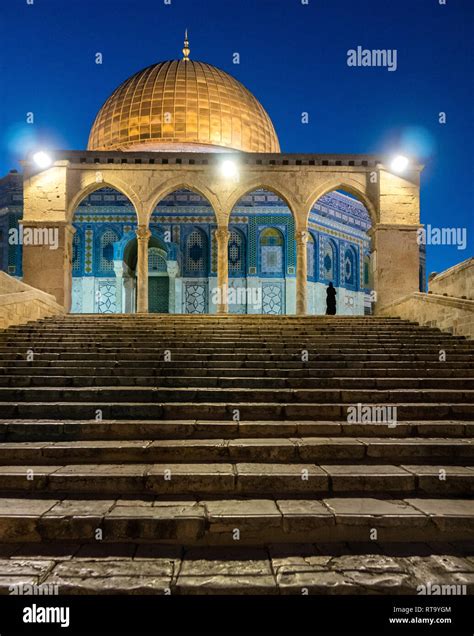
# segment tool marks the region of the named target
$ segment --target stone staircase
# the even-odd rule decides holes
[[[342,571],[330,569],[344,555],[363,554],[355,571],[364,570],[370,555],[379,554],[372,583],[362,582],[358,589],[410,591],[421,577],[416,571],[395,569],[385,561],[423,545],[423,555],[432,560],[442,547],[459,560],[447,579],[461,575],[474,586],[474,563],[468,559],[474,535],[474,370],[472,342],[398,319],[370,317],[179,316],[151,315],[67,315],[0,331],[0,556],[0,593],[13,578],[11,563],[26,563],[22,580],[60,582],[64,591],[207,591],[299,591],[303,581],[316,592],[354,590],[354,579],[339,580]],[[173,566],[157,578],[156,566],[162,562]],[[267,564],[254,572],[259,555]]]

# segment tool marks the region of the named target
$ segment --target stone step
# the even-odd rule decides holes
[[[195,402],[195,409],[200,409],[200,405],[207,402],[228,403],[271,403],[275,406],[282,404],[288,405],[295,404],[315,405],[340,403],[352,405],[359,403],[368,404],[431,403],[472,403],[474,412],[474,391],[467,389],[460,390],[434,389],[360,389],[304,388],[278,389],[243,388],[230,386],[226,388],[192,387],[162,387],[158,385],[153,387],[108,386],[92,387],[27,387],[23,388],[11,387],[0,387],[0,403],[5,402],[7,398],[15,402],[71,402],[96,403],[113,402],[118,406],[122,403],[150,403],[154,406],[158,403]]]
[[[174,341],[186,343],[191,338],[197,342],[253,342],[257,340],[273,344],[283,341],[293,342],[304,341],[326,344],[331,343],[364,343],[365,339],[372,344],[398,343],[415,344],[425,342],[429,344],[443,343],[449,346],[472,347],[472,341],[460,336],[452,336],[444,332],[428,333],[422,328],[418,330],[411,328],[401,330],[377,328],[370,330],[361,328],[324,330],[274,330],[271,326],[259,331],[246,329],[235,331],[220,331],[213,329],[205,331],[178,331],[159,328],[159,336],[155,334],[156,327],[152,326],[146,329],[124,329],[119,326],[106,330],[99,325],[84,330],[77,325],[62,330],[52,329],[37,329],[18,331],[8,329],[0,333],[0,342],[11,342],[16,338],[26,342],[44,339],[48,341],[58,338],[73,342],[81,342],[92,336],[97,337],[99,342],[124,340],[142,342],[144,336],[150,336],[152,342],[161,342]]]
[[[405,361],[347,361],[343,360],[333,361],[322,361],[318,360],[305,362],[292,360],[278,366],[272,361],[251,361],[189,360],[178,361],[173,359],[166,363],[163,359],[150,361],[137,358],[130,360],[100,359],[100,366],[95,365],[89,360],[76,359],[65,362],[59,359],[47,360],[37,358],[30,361],[24,356],[15,360],[1,362],[0,370],[45,368],[56,369],[70,368],[81,369],[118,369],[137,370],[151,368],[168,372],[174,369],[190,369],[219,370],[219,375],[231,369],[239,369],[252,370],[259,373],[263,372],[285,370],[292,374],[294,370],[308,372],[315,371],[327,376],[338,373],[340,369],[349,371],[357,369],[357,375],[374,371],[382,373],[389,370],[405,370],[421,376],[431,376],[438,370],[454,370],[463,376],[465,369],[470,376],[474,370],[474,362]]]
[[[56,591],[61,595],[94,594],[205,595],[288,595],[315,594],[319,595],[348,594],[418,595],[421,589],[428,590],[427,579],[433,583],[431,589],[461,590],[470,595],[474,594],[472,549],[467,542],[447,543],[391,543],[371,542],[264,546],[254,548],[234,546],[181,548],[177,546],[148,543],[84,543],[62,542],[59,549],[52,543],[0,544],[0,569],[4,575],[0,579],[0,595],[11,594],[10,585],[28,592],[34,584],[39,589]]]
[[[457,420],[432,420],[398,421],[394,428],[385,424],[369,423],[356,424],[345,421],[303,421],[299,420],[267,421],[233,421],[229,418],[225,421],[185,420],[90,420],[23,420],[0,420],[0,440],[8,442],[42,442],[82,440],[86,441],[97,440],[187,440],[252,438],[265,440],[269,438],[312,438],[316,444],[317,438],[336,438],[345,437],[364,440],[371,437],[410,442],[410,438],[437,438],[460,439],[469,442],[474,436],[474,422]]]
[[[177,314],[164,317],[160,320],[155,316],[147,320],[142,320],[134,315],[130,320],[123,317],[113,321],[104,318],[104,314],[93,320],[85,320],[80,316],[73,316],[71,320],[38,321],[12,327],[12,331],[23,332],[35,330],[66,330],[73,325],[85,330],[98,326],[105,332],[117,327],[124,330],[153,328],[161,330],[179,332],[195,332],[212,331],[222,333],[231,333],[239,331],[261,332],[270,327],[272,331],[282,332],[309,331],[317,332],[322,331],[353,331],[357,328],[369,331],[381,330],[386,331],[421,331],[425,333],[434,335],[442,333],[437,327],[425,327],[405,321],[387,321],[372,315],[369,320],[360,320],[356,317],[342,317],[327,321],[318,320],[317,317],[301,320],[294,318],[288,321],[281,317],[270,321],[259,315],[257,320],[238,320],[233,322],[223,321],[221,316],[213,320],[203,321],[195,314],[190,321],[182,321]]]
[[[211,343],[219,347],[240,343],[245,346],[256,347],[287,346],[298,345],[302,340],[313,345],[324,346],[334,345],[353,346],[358,344],[376,346],[419,346],[425,344],[432,347],[442,342],[451,348],[472,349],[472,341],[463,339],[456,339],[448,334],[438,336],[408,332],[397,334],[392,332],[383,336],[375,332],[361,333],[360,331],[353,334],[332,334],[329,343],[327,334],[310,332],[303,334],[284,333],[256,334],[245,332],[237,334],[204,334],[200,336],[193,334],[193,343],[205,346]],[[54,333],[50,332],[40,332],[32,334],[11,333],[7,330],[0,333],[0,345],[5,346],[12,346],[16,342],[20,344],[29,344],[40,339],[43,345],[55,345],[59,342],[72,345],[80,345],[86,342],[91,333],[78,333],[75,329],[72,333],[70,331]],[[93,343],[97,346],[120,346],[124,341],[128,344],[144,344],[141,336],[134,331],[133,334],[123,333],[118,329],[113,333],[103,334],[98,327]],[[189,335],[173,333],[160,330],[160,334],[156,335],[148,332],[147,344],[155,346],[165,346],[170,340],[178,346],[184,346],[189,345]]]
[[[438,361],[440,356],[440,345],[429,347],[425,345],[399,347],[395,346],[373,347],[362,346],[342,347],[309,347],[305,342],[294,346],[276,347],[245,347],[234,344],[222,347],[208,346],[192,346],[182,347],[170,342],[156,347],[124,344],[119,347],[110,345],[104,346],[90,346],[85,342],[80,346],[60,345],[41,345],[34,342],[21,348],[18,342],[7,347],[0,347],[0,358],[8,359],[13,355],[22,357],[30,350],[39,356],[54,357],[65,353],[76,356],[83,354],[100,356],[113,354],[119,358],[131,351],[145,358],[151,355],[162,359],[166,352],[171,352],[172,356],[178,358],[188,355],[190,359],[203,357],[228,355],[232,358],[239,357],[244,359],[250,356],[261,355],[290,359],[296,357],[301,359],[302,351],[307,351],[308,358],[329,359],[333,356],[349,356],[356,359],[364,359],[368,356],[375,359],[381,356],[406,356],[414,358],[419,355],[428,356],[434,356]],[[447,358],[461,359],[465,358],[469,359],[474,350],[460,347],[450,348],[445,347],[444,351]]]
[[[159,377],[163,379],[187,377],[234,378],[270,378],[309,379],[342,381],[347,378],[349,382],[368,379],[376,381],[380,378],[397,380],[404,379],[419,381],[437,381],[444,378],[451,378],[457,382],[474,378],[474,369],[460,369],[457,365],[446,368],[442,367],[426,369],[386,368],[358,368],[357,372],[349,368],[336,368],[331,370],[324,368],[221,368],[194,366],[190,364],[180,366],[163,363],[159,365],[142,367],[130,366],[87,366],[87,374],[83,366],[39,366],[10,366],[0,368],[0,382],[3,376],[12,377],[41,377],[46,383],[46,378],[52,376],[64,378],[66,382],[72,377],[121,378],[137,382],[142,378]],[[430,377],[423,377],[426,373]]]
[[[247,545],[243,568],[252,567],[251,550],[269,550],[278,543],[293,547],[298,560],[296,578],[287,577],[288,570],[273,563],[261,589],[275,589],[277,579],[292,590],[312,562],[303,555],[309,543],[325,546],[334,559],[342,542],[396,542],[402,551],[415,542],[463,542],[474,537],[474,342],[400,320],[374,317],[186,316],[143,315],[125,316],[67,316],[43,320],[0,332],[0,533],[0,547],[31,541],[63,550],[65,544],[106,551],[109,563],[117,542],[141,550],[230,549]],[[69,564],[56,574],[68,589],[86,589],[92,565]],[[131,589],[127,579],[134,567],[120,559],[113,565],[124,589]],[[375,407],[358,423],[347,422],[350,406]],[[208,589],[230,589],[222,575],[217,586],[208,562],[204,565]],[[324,571],[325,580],[350,591],[344,575]],[[378,581],[392,580],[395,573],[384,563]],[[368,583],[359,560],[352,580]],[[117,584],[112,575],[107,577],[110,591]],[[309,351],[309,361],[301,360],[301,351]],[[171,351],[171,361],[163,360],[164,350]],[[25,359],[30,348],[35,359]]]
[[[399,544],[418,542],[472,541],[474,526],[474,501],[465,499],[413,498],[393,499],[368,497],[326,497],[319,499],[260,498],[256,499],[242,498],[221,500],[203,499],[117,499],[113,496],[94,500],[22,497],[0,499],[0,539],[1,543],[38,542],[78,542],[99,545],[128,542],[184,545],[191,546],[263,546],[279,544],[304,544],[300,550],[314,542],[319,546],[344,542],[383,542]],[[101,529],[101,541],[97,541],[97,529]]]
[[[195,419],[197,415],[207,420],[231,420],[237,417],[244,420],[309,420],[318,421],[348,419],[348,408],[356,408],[358,404],[340,403],[296,403],[234,402],[230,403],[222,402],[215,403],[205,402],[169,402],[165,403],[147,402],[105,402],[93,401],[89,403],[79,402],[33,402],[0,402],[0,411],[4,418],[21,419],[48,419],[52,420],[75,419],[131,419],[153,420],[160,419],[183,420]],[[414,402],[410,403],[393,402],[381,404],[373,403],[374,410],[364,416],[369,422],[374,420],[384,426],[397,427],[388,417],[394,417],[394,412],[387,409],[396,406],[397,420],[432,420],[435,413],[441,419],[465,420],[470,421],[474,420],[474,407],[472,403],[452,402],[439,403],[434,401],[429,403]],[[367,410],[368,405],[360,404]],[[358,418],[357,413],[353,413],[354,418]]]
[[[423,463],[442,461],[452,464],[474,463],[474,440],[462,438],[355,438],[342,436],[334,438],[326,437],[282,437],[271,438],[245,438],[177,439],[161,440],[135,439],[122,441],[110,438],[90,441],[42,441],[4,442],[0,444],[0,465],[50,465],[68,463],[80,464],[95,463],[131,463],[260,462],[283,463],[314,462],[373,464],[398,464],[408,461]]]
[[[432,466],[419,465],[359,464],[317,464],[311,463],[285,464],[245,462],[227,463],[168,463],[108,464],[0,465],[0,493],[57,493],[64,495],[110,496],[118,492],[128,495],[141,496],[145,494],[165,496],[256,496],[280,494],[314,496],[377,494],[382,495],[400,495],[469,496],[474,494],[474,468],[446,465]]]
[[[220,332],[213,330],[198,332],[177,332],[160,329],[159,336],[155,335],[153,329],[141,330],[134,329],[124,330],[119,327],[105,331],[99,326],[85,330],[75,326],[64,330],[35,330],[20,332],[5,330],[0,333],[0,343],[10,344],[17,338],[20,342],[27,342],[43,340],[47,342],[59,341],[83,343],[92,335],[100,343],[127,341],[128,342],[143,342],[143,337],[150,336],[150,342],[164,344],[169,341],[187,344],[190,338],[198,343],[235,343],[240,342],[252,344],[258,341],[271,345],[283,342],[296,343],[304,341],[316,344],[372,344],[376,345],[395,344],[423,344],[434,345],[442,343],[452,347],[472,348],[472,341],[440,332],[433,334],[411,329],[400,331],[379,329],[371,331],[362,329],[325,331],[308,330],[302,331],[276,331],[272,333],[245,330],[229,332]]]
[[[324,320],[317,316],[304,318],[276,316],[271,319],[261,315],[250,318],[238,318],[232,321],[222,316],[217,316],[204,320],[199,315],[193,315],[190,320],[184,320],[179,315],[153,316],[146,318],[141,318],[135,315],[129,317],[119,316],[115,319],[104,318],[105,314],[88,319],[81,315],[62,320],[58,316],[49,321],[41,320],[14,327],[11,330],[24,331],[39,329],[52,329],[57,330],[66,329],[72,325],[85,329],[98,326],[105,331],[117,327],[124,329],[143,329],[149,327],[178,331],[199,331],[214,330],[222,332],[245,330],[263,331],[268,326],[277,331],[305,330],[309,329],[313,331],[324,330],[353,330],[357,327],[373,330],[379,329],[394,330],[422,330],[426,333],[440,333],[439,329],[432,327],[424,328],[415,323],[396,319],[390,320],[375,316],[370,316],[367,320],[357,316],[351,317],[336,316],[331,320]]]
[[[0,387],[24,388],[31,387],[57,388],[78,387],[125,387],[201,388],[207,388],[270,389],[341,389],[348,390],[367,389],[384,390],[411,389],[474,390],[474,378],[398,378],[322,377],[301,378],[295,377],[247,377],[227,375],[222,376],[202,375],[164,376],[159,374],[148,376],[139,375],[135,377],[128,375],[78,375],[30,375],[25,372],[24,374],[0,375]]]
[[[206,364],[210,361],[219,361],[227,363],[248,361],[257,363],[270,362],[274,365],[282,365],[300,360],[302,355],[301,350],[292,354],[233,352],[227,351],[223,353],[178,353],[170,350],[153,353],[147,353],[140,350],[139,353],[125,350],[119,354],[107,351],[97,352],[86,352],[76,353],[66,350],[56,353],[48,351],[42,353],[32,350],[32,354],[44,361],[66,361],[79,360],[87,362],[109,360],[114,362],[127,361],[150,361],[163,360],[166,355],[176,361],[201,361]],[[367,361],[371,364],[378,361],[386,364],[392,362],[428,362],[435,365],[440,363],[439,353],[365,353],[360,351],[356,353],[336,353],[318,354],[314,356],[314,362],[320,363],[337,361],[346,363]],[[25,360],[30,352],[13,351],[9,353],[2,353],[0,359],[0,365],[4,366],[8,361]],[[467,362],[469,369],[474,367],[471,354],[449,354],[450,362]],[[302,361],[302,367],[306,364]]]

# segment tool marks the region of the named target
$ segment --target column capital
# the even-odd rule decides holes
[[[144,241],[148,241],[151,236],[151,232],[147,226],[145,226],[139,225],[136,230],[137,239],[140,241],[142,240]]]
[[[215,235],[216,233],[216,239],[219,241],[224,241],[229,239],[230,233],[229,229],[226,227],[218,227],[216,230]]]
[[[306,229],[299,229],[295,231],[295,239],[297,244],[306,244],[309,239],[309,231]]]

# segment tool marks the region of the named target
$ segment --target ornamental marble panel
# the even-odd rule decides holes
[[[229,305],[228,303],[229,313],[238,314],[247,314],[247,295],[246,278],[240,278],[238,279],[229,279],[228,283],[229,297]],[[238,302],[230,302],[235,300]]]
[[[96,282],[96,301],[97,313],[105,314],[116,313],[116,279],[106,279],[100,280],[99,278]]]
[[[194,281],[185,283],[184,298],[184,313],[191,314],[202,314],[207,313],[208,307],[208,285],[207,281]]]
[[[263,282],[262,287],[262,312],[265,314],[274,314],[276,315],[284,313],[283,286],[282,282]]]
[[[82,313],[83,309],[83,302],[82,304],[83,297],[82,282],[82,278],[74,277],[72,279],[72,284],[71,293],[72,297],[71,308],[71,313]]]

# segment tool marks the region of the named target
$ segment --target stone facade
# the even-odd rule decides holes
[[[419,251],[416,234],[419,224],[419,180],[420,166],[413,166],[404,178],[390,174],[381,158],[361,155],[305,155],[226,153],[150,153],[84,152],[72,151],[56,157],[52,168],[37,172],[25,161],[24,204],[23,226],[28,228],[39,225],[56,227],[60,235],[61,248],[53,261],[42,246],[27,246],[23,257],[25,281],[54,295],[69,310],[71,297],[72,223],[76,209],[84,198],[101,188],[108,187],[116,189],[129,199],[136,213],[138,228],[148,229],[152,215],[160,201],[175,190],[188,189],[206,198],[214,211],[217,229],[228,229],[231,215],[241,199],[253,190],[264,189],[277,195],[285,202],[293,216],[296,237],[309,231],[310,212],[321,197],[335,190],[343,190],[357,197],[365,206],[370,216],[374,249],[371,264],[378,308],[402,296],[419,289]],[[297,240],[298,250],[295,277],[296,313],[303,314],[308,312],[307,258],[302,256],[303,242]],[[224,178],[220,171],[220,162],[229,157],[239,166],[239,180]],[[148,275],[146,279],[137,283],[138,296],[137,303],[145,312],[148,308]],[[227,259],[218,258],[217,280],[221,287],[228,282]],[[64,275],[51,276],[46,263]],[[228,252],[224,237],[218,249]],[[218,309],[226,313],[228,307],[225,301]],[[146,271],[142,262],[141,271]]]

